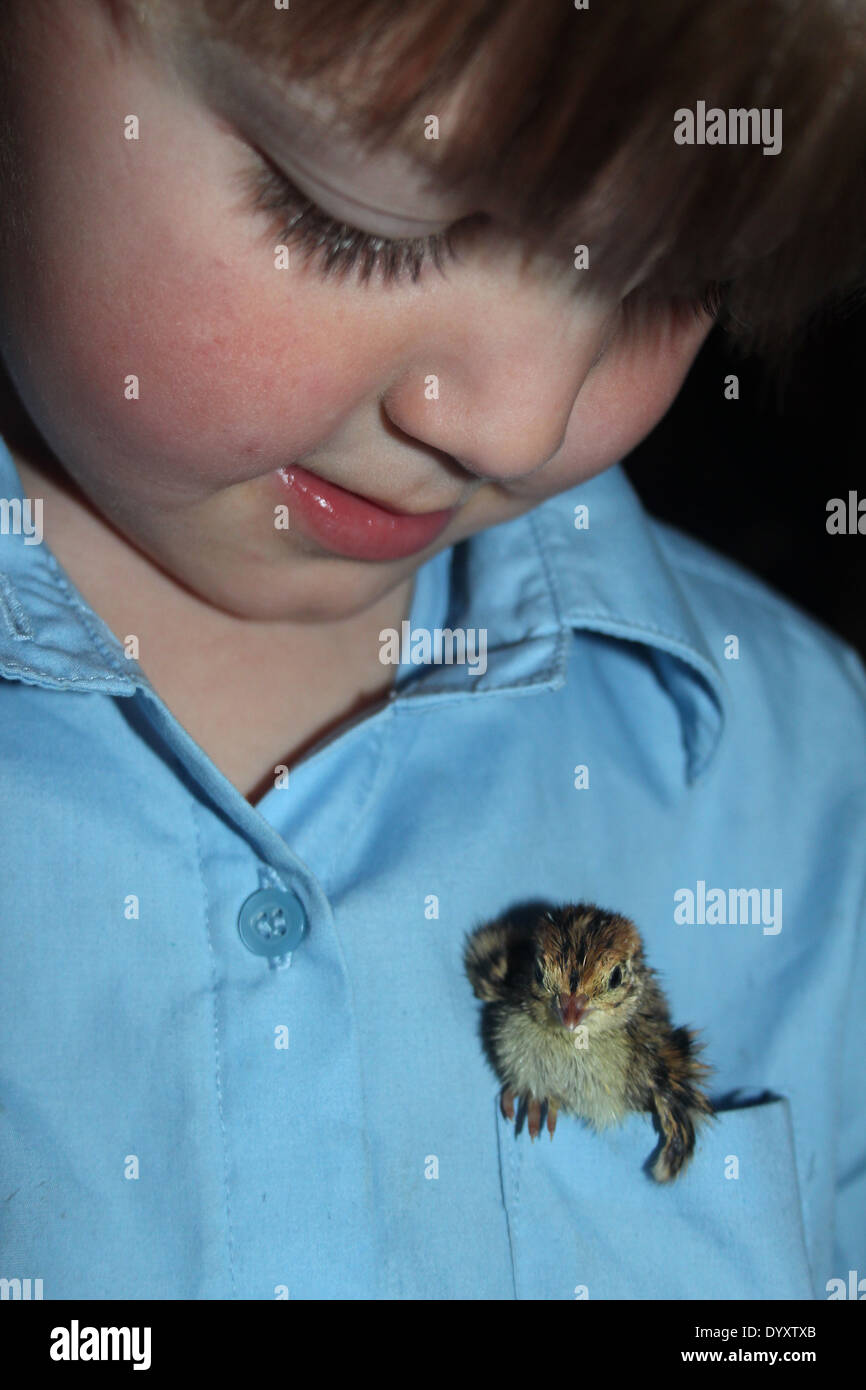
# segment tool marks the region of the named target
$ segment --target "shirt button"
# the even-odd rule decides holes
[[[238,919],[239,934],[245,946],[255,954],[268,957],[285,955],[294,950],[304,936],[306,925],[306,919],[302,903],[293,891],[274,888],[266,888],[254,892],[242,905]]]

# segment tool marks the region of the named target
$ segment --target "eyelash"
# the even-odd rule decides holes
[[[252,171],[252,198],[255,209],[286,219],[278,235],[281,242],[298,248],[324,277],[346,275],[354,270],[362,281],[367,281],[378,271],[386,283],[410,279],[416,283],[425,264],[431,263],[441,272],[446,261],[457,256],[452,240],[453,228],[425,237],[390,239],[364,232],[332,218],[298,190],[282,172],[268,162]]]

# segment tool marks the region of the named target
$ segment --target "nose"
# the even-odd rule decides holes
[[[415,325],[411,324],[397,375],[381,399],[390,421],[411,438],[450,456],[468,471],[486,480],[507,482],[538,470],[555,455],[562,443],[577,396],[597,356],[614,305],[574,293],[559,280],[526,269],[508,274],[486,271],[459,273],[447,289],[423,298]]]

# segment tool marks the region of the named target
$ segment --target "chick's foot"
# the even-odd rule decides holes
[[[530,1094],[519,1097],[515,1133],[520,1134],[524,1120],[528,1120],[528,1128],[532,1141],[540,1133],[545,1114],[547,1127],[551,1140],[555,1131],[558,1111],[557,1105],[545,1098],[537,1098]],[[517,1098],[516,1093],[506,1085],[500,1094],[500,1110],[505,1119],[512,1120],[515,1114],[514,1103]]]

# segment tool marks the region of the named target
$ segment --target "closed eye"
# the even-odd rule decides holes
[[[423,237],[387,238],[369,233],[332,218],[295,187],[283,172],[262,156],[250,172],[248,193],[255,209],[278,216],[282,219],[279,240],[289,246],[296,246],[324,277],[346,274],[355,270],[363,282],[379,271],[385,283],[409,279],[417,281],[425,264],[432,263],[441,272],[446,261],[457,257],[452,238],[458,226],[462,231],[468,224],[488,220],[484,214],[476,214],[445,230]]]

